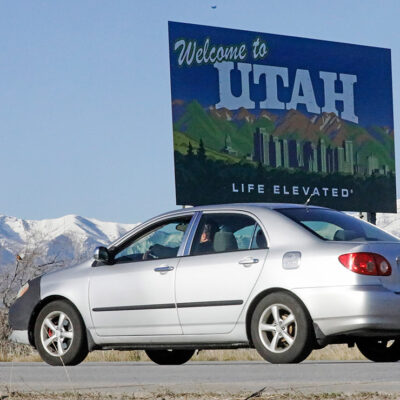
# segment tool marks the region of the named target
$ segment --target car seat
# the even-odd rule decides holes
[[[237,242],[235,237],[233,233],[231,232],[220,231],[215,233],[213,244],[214,250],[216,252],[224,252],[237,250],[238,248]]]

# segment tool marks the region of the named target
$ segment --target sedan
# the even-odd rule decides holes
[[[92,260],[30,280],[21,290],[9,313],[12,340],[34,346],[45,362],[52,365],[76,365],[83,361],[89,352],[98,349],[145,350],[150,359],[159,364],[183,364],[191,358],[196,350],[219,349],[255,348],[264,359],[272,363],[297,363],[305,359],[311,351],[333,343],[355,344],[368,359],[375,361],[396,361],[400,359],[400,240],[366,222],[335,210],[313,206],[259,203],[255,204],[230,204],[187,208],[167,213],[144,222],[107,247],[98,247]]]

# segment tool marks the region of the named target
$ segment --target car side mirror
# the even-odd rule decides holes
[[[100,246],[98,247],[96,247],[93,257],[95,261],[109,262],[110,258],[109,252],[108,251],[106,247]]]

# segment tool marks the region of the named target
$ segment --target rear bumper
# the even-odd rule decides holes
[[[322,334],[326,336],[339,335],[362,336],[384,336],[389,335],[400,336],[400,294],[390,291],[379,285],[373,285],[369,286],[351,286],[296,289],[292,291],[303,301],[309,312],[314,323],[317,324]]]
[[[9,336],[9,340],[13,342],[30,345],[29,337],[28,335],[28,331],[26,330],[14,330],[16,331],[12,331],[11,335]]]

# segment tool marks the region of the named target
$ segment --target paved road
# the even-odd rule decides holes
[[[167,389],[176,392],[208,392],[251,393],[267,387],[266,392],[297,390],[306,393],[337,392],[361,392],[372,391],[400,393],[400,363],[344,362],[309,362],[296,365],[273,365],[262,362],[192,362],[182,366],[159,366],[149,362],[115,363],[84,363],[75,367],[50,367],[43,363],[0,363],[0,390],[11,384],[11,390],[32,391],[56,391],[87,390],[106,393],[139,393],[159,392]]]

